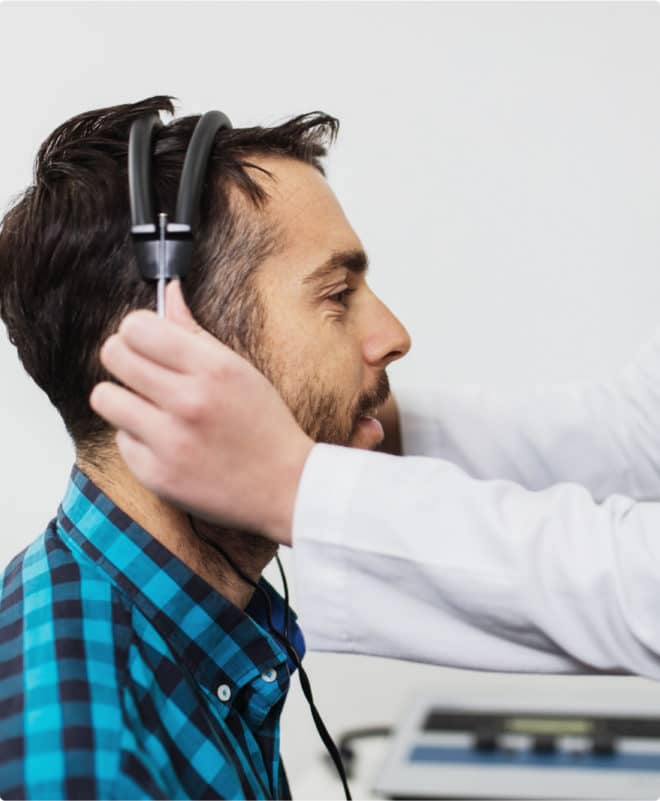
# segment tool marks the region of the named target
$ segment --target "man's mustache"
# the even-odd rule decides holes
[[[360,416],[369,414],[386,402],[390,395],[391,391],[388,376],[384,370],[380,375],[375,388],[373,390],[363,393],[358,400],[357,405],[357,410],[354,416],[354,424],[356,424]]]

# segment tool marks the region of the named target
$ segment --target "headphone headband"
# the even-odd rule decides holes
[[[216,134],[222,128],[232,129],[231,122],[225,114],[219,111],[209,111],[200,118],[195,127],[186,153],[178,192],[175,218],[176,222],[192,226],[197,212],[206,169],[210,154]]]
[[[201,116],[195,127],[186,152],[177,197],[175,220],[169,223],[164,213],[154,214],[151,174],[152,144],[154,133],[164,126],[156,112],[134,120],[130,128],[128,159],[129,197],[131,212],[131,231],[137,261],[142,277],[153,280],[183,277],[189,269],[192,252],[193,232],[206,170],[215,137],[219,129],[232,127],[229,117],[219,111],[210,111]]]
[[[134,120],[130,130],[128,160],[129,188],[132,226],[145,226],[150,224],[155,226],[151,178],[151,148],[154,131],[162,128],[163,124],[156,113]]]

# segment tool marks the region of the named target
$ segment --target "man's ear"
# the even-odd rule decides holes
[[[185,301],[182,293],[179,279],[173,279],[168,284],[166,288],[166,317],[180,325],[193,333],[199,333],[204,331],[194,319]]]

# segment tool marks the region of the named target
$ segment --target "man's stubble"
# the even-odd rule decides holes
[[[363,392],[351,403],[342,398],[338,388],[325,388],[321,377],[317,375],[306,376],[293,390],[287,391],[286,367],[280,364],[276,353],[264,344],[263,327],[263,315],[257,321],[260,335],[251,338],[250,347],[239,348],[244,356],[265,375],[280,393],[303,431],[315,442],[345,446],[349,446],[361,415],[371,413],[385,402],[390,394],[389,380],[385,371],[381,373],[375,387]],[[197,525],[206,537],[217,543],[241,569],[255,580],[277,552],[277,547],[268,539],[259,534],[229,529],[199,521]],[[191,531],[191,542],[201,563],[224,576],[233,571],[221,554]],[[251,503],[247,497],[244,502]]]

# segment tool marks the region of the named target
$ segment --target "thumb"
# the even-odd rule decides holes
[[[168,282],[166,289],[166,318],[180,325],[193,333],[198,333],[203,330],[195,320],[192,315],[184,299],[179,279],[174,279]]]

